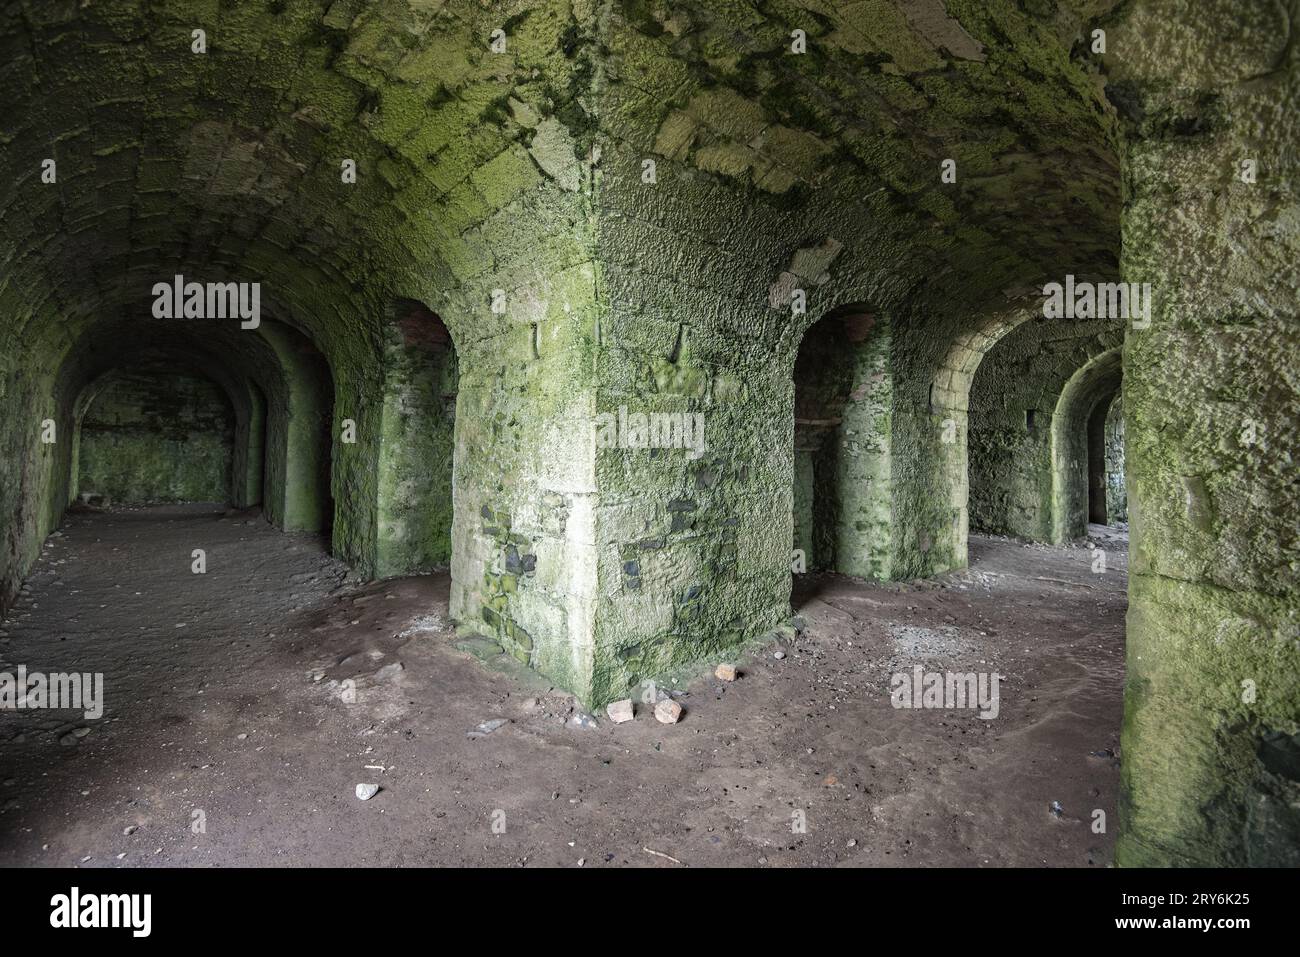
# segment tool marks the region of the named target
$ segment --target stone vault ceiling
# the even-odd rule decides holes
[[[449,287],[515,253],[501,230],[487,243],[477,231],[493,212],[542,182],[582,196],[577,206],[539,210],[557,232],[583,232],[583,213],[602,209],[591,149],[605,134],[734,186],[740,201],[796,205],[817,194],[853,210],[864,231],[889,247],[901,288],[972,305],[1065,271],[1107,273],[1116,267],[1119,199],[1114,120],[1083,42],[1085,18],[1104,14],[1104,5],[920,0],[837,2],[404,2],[137,2],[10,2],[0,28],[6,107],[0,132],[0,161],[11,174],[1,189],[0,300],[7,321],[68,342],[81,323],[144,308],[150,283],[174,271],[262,278],[272,286],[270,306],[334,350],[396,293],[433,301]],[[354,157],[361,172],[355,188],[339,190],[339,162]],[[40,185],[41,162],[58,161],[58,189]],[[956,159],[958,184],[939,183],[939,163]],[[807,54],[789,54],[794,29],[807,34]],[[488,49],[496,28],[509,38],[504,56]],[[207,54],[190,50],[195,28],[206,30]]]

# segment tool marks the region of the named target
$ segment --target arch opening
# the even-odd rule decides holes
[[[1127,497],[1124,479],[1124,429],[1121,388],[1098,402],[1090,416],[1088,424],[1088,520],[1090,524],[1118,527],[1127,525]]]
[[[51,522],[83,492],[118,501],[195,501],[200,489],[237,509],[260,506],[265,519],[279,528],[330,534],[334,509],[331,493],[333,377],[327,360],[303,333],[268,318],[255,332],[219,325],[201,326],[167,320],[105,320],[93,325],[66,350],[54,377],[53,406],[59,431],[71,435],[71,442],[53,444],[52,465],[46,477]],[[199,445],[173,447],[174,457],[157,457],[159,450],[178,440],[177,428],[188,418],[213,424],[211,404],[198,402],[201,391],[210,399],[214,390],[229,411],[229,434],[221,443],[225,482],[199,482],[186,474],[209,467],[209,455],[196,453],[205,444],[211,446],[211,429]],[[111,424],[100,419],[105,399],[129,405],[111,414],[115,422],[135,421],[134,444],[105,455],[104,434]],[[127,461],[151,448],[156,460],[149,480],[142,473],[151,469]],[[100,488],[83,487],[89,477],[99,486],[110,473],[126,500]],[[134,397],[116,395],[122,381],[130,381]],[[134,490],[121,482],[132,473],[137,479]],[[195,381],[210,384],[196,391]]]
[[[950,568],[961,568],[967,565],[969,534],[972,526],[971,507],[971,391],[978,372],[987,355],[1009,335],[1033,317],[1032,308],[1022,306],[1008,311],[993,312],[979,319],[970,330],[955,336],[931,384],[928,397],[931,432],[937,451],[937,490],[947,509],[939,508],[948,527],[931,530],[935,538],[946,538],[950,548]]]
[[[796,569],[829,570],[882,581],[892,574],[891,453],[892,383],[889,368],[890,339],[886,325],[862,304],[837,307],[808,329],[802,339],[794,362],[793,482],[793,543]]]
[[[78,448],[71,492],[82,503],[109,502],[136,504],[191,502],[231,503],[235,497],[232,477],[235,454],[235,409],[221,385],[199,374],[178,370],[136,368],[111,373],[108,381],[99,384],[78,422]]]
[[[384,344],[384,372],[377,497],[376,574],[381,577],[427,571],[448,565],[451,557],[456,408],[458,389],[457,357],[448,329],[437,314],[418,301],[400,298],[394,304]]]
[[[1030,313],[1022,314],[976,352],[967,352],[966,370],[960,376],[965,393],[955,390],[950,401],[964,417],[966,433],[950,445],[948,486],[955,491],[954,504],[965,503],[969,530],[1059,545],[1085,534],[1088,514],[1089,420],[1093,405],[1080,409],[1068,396],[1084,370],[1098,367],[1104,356],[1117,355],[1124,331],[1110,320],[1065,322]],[[1095,403],[1103,394],[1090,387],[1088,402]],[[1099,439],[1097,459],[1101,469],[1101,444]],[[1073,511],[1073,518],[1063,518],[1063,510]]]
[[[1111,405],[1120,390],[1122,374],[1120,348],[1113,348],[1096,356],[1076,372],[1065,385],[1052,413],[1051,426],[1052,468],[1051,472],[1052,542],[1066,542],[1082,538],[1087,534],[1089,522],[1108,524],[1107,492],[1111,481],[1107,463],[1106,422]],[[1119,448],[1110,450],[1112,462],[1122,461],[1122,435],[1120,431]]]

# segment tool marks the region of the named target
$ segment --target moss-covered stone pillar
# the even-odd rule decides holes
[[[509,653],[589,703],[592,699],[594,606],[596,598],[595,543],[595,339],[598,327],[595,265],[581,259],[570,267],[549,272],[523,261],[506,301],[502,320],[489,337],[457,337],[459,379],[456,393],[450,612],[462,627],[494,638]],[[491,298],[489,284],[480,300],[484,311]],[[505,281],[494,274],[488,282]]]
[[[1300,568],[1295,522],[1300,499],[1295,457],[1300,420],[1296,375],[1300,344],[1296,291],[1300,286],[1300,167],[1295,158],[1300,136],[1297,5],[1248,0],[1136,3],[1110,33],[1111,96],[1131,122],[1125,165],[1129,196],[1123,222],[1123,278],[1152,284],[1155,305],[1149,328],[1129,329],[1123,363],[1131,549],[1119,863],[1123,865],[1296,865],[1300,860]]]
[[[681,665],[731,653],[744,641],[772,628],[789,615],[793,480],[793,388],[786,363],[774,359],[765,371],[751,366],[745,379],[733,367],[705,362],[689,336],[672,362],[612,347],[602,355],[595,476],[599,493],[595,521],[598,584],[593,695],[597,703],[626,695],[636,680],[652,678]],[[644,362],[639,373],[629,364]]]

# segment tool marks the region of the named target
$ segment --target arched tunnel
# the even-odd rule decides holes
[[[515,859],[715,865],[1294,865],[1300,862],[1300,671],[1295,290],[1300,287],[1295,1],[1047,0],[725,3],[712,0],[375,0],[56,1],[10,3],[0,15],[0,505],[0,862],[77,864],[506,864]],[[103,709],[70,707],[17,681],[25,673],[100,675]],[[925,694],[912,678],[995,680],[992,700]],[[819,826],[791,833],[791,806]],[[290,777],[295,796],[257,797]]]

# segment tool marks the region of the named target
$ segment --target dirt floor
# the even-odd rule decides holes
[[[312,536],[277,533],[256,514],[177,506],[73,513],[52,539],[0,636],[0,670],[104,672],[106,705],[99,721],[66,711],[0,711],[0,865],[171,865],[830,866],[1106,866],[1112,860],[1123,667],[1127,540],[1113,529],[1090,528],[1108,563],[1099,575],[1091,547],[1056,548],[972,535],[970,571],[929,582],[877,586],[834,575],[800,576],[793,603],[807,624],[801,636],[743,659],[734,684],[703,676],[673,692],[685,711],[679,725],[660,725],[642,705],[632,723],[574,724],[572,699],[496,656],[487,642],[458,641],[447,621],[447,574],[356,585]],[[929,671],[998,672],[1003,678],[997,719],[983,720],[972,710],[894,709],[889,678],[917,664]],[[206,574],[191,572],[194,548],[206,549]],[[369,802],[354,795],[358,782],[381,785]],[[487,734],[469,733],[493,718],[508,722]],[[1105,833],[1094,833],[1094,809],[1105,813]]]

